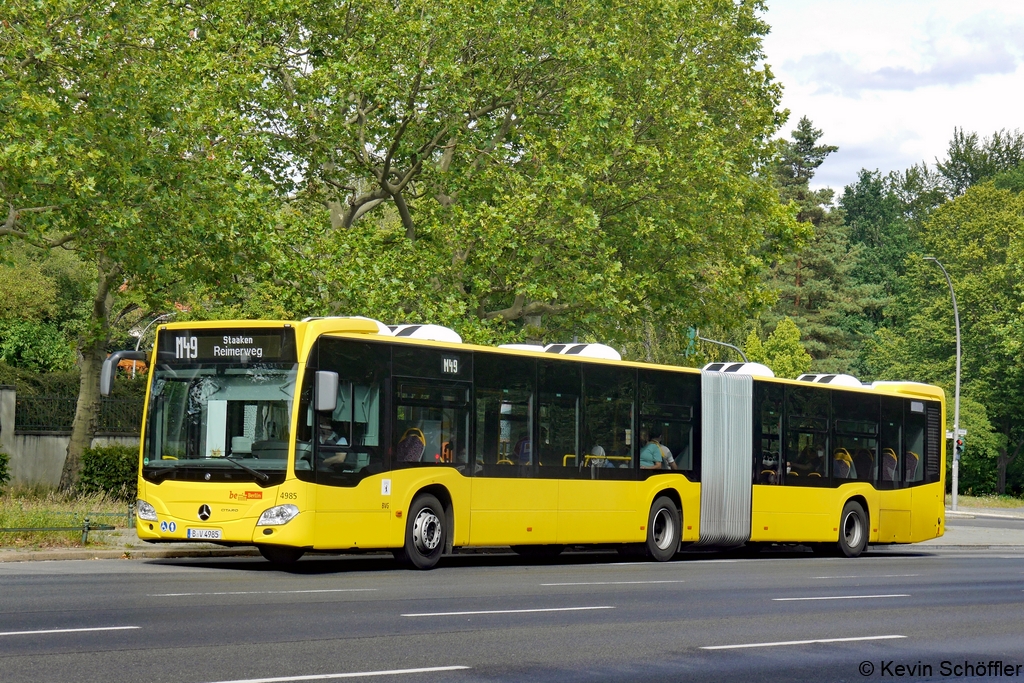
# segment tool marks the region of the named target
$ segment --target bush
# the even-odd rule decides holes
[[[9,466],[9,455],[2,451],[0,451],[0,491],[1,493],[4,487],[10,480]]]
[[[82,494],[104,493],[111,497],[131,502],[136,498],[138,469],[138,448],[120,445],[110,445],[87,449],[83,453],[81,463],[81,473],[77,488]]]

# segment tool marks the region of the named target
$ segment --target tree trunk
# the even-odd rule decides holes
[[[1010,446],[1012,442],[1009,439],[1009,427],[1006,428],[1007,438],[1007,446],[999,449],[997,459],[997,494],[1004,495],[1006,487],[1006,476],[1008,467],[1014,462],[1024,446],[1024,441],[1017,442],[1012,453],[1010,451]]]
[[[79,341],[80,385],[72,431],[60,480],[60,490],[70,492],[77,482],[79,476],[81,456],[90,445],[98,426],[101,399],[99,389],[100,371],[107,354],[107,345],[109,341],[109,318],[112,301],[111,286],[121,270],[105,257],[99,257],[97,286],[88,324]]]

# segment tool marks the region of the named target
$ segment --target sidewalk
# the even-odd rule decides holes
[[[57,560],[130,559],[187,558],[251,556],[260,556],[255,547],[228,548],[209,543],[171,543],[151,544],[140,540],[134,529],[120,529],[106,532],[98,531],[90,532],[89,539],[91,543],[86,547],[24,549],[0,549],[0,562],[9,562]]]
[[[0,549],[0,562],[40,561],[45,560],[134,559],[245,557],[260,556],[255,547],[228,548],[208,543],[173,543],[151,544],[139,540],[134,529],[119,529],[111,532],[90,532],[90,546],[82,548]],[[1024,509],[983,508],[979,509],[962,509],[956,512],[947,509],[945,535],[939,538],[903,547],[919,547],[939,549],[1006,549],[1018,547],[1024,550],[1024,528],[993,528],[959,525],[958,520],[1024,520]]]

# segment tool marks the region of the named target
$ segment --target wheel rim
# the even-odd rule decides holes
[[[851,511],[847,515],[844,521],[843,528],[843,533],[847,546],[851,548],[856,548],[860,547],[863,531],[860,517],[855,512]]]
[[[425,554],[429,554],[437,548],[441,540],[441,523],[437,515],[429,508],[424,508],[418,513],[413,526],[413,540],[417,550]]]
[[[674,521],[666,508],[661,508],[656,513],[653,521],[652,530],[652,534],[655,545],[661,550],[667,550],[671,544],[674,537],[675,529]]]

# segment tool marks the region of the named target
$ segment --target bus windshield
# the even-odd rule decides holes
[[[291,410],[298,368],[294,363],[217,363],[189,365],[159,365],[154,369],[143,463],[143,476],[148,480],[179,479],[203,481],[252,481],[265,485],[280,483],[286,470]]]

